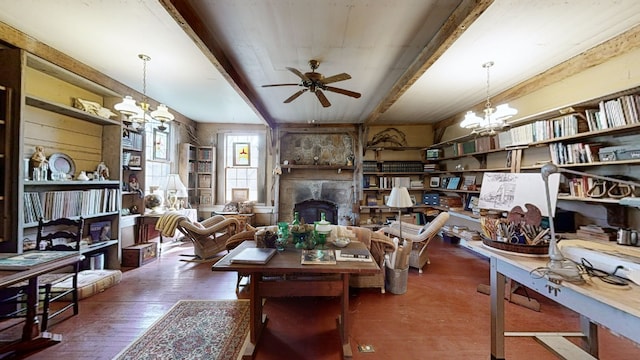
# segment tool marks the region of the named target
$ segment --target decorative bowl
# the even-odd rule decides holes
[[[336,238],[333,243],[334,243],[335,246],[342,248],[346,247],[351,241],[349,238],[343,237],[339,237],[341,238]]]

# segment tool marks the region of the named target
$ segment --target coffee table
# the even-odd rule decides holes
[[[268,318],[262,313],[263,299],[271,297],[284,297],[321,296],[334,297],[339,296],[341,300],[341,312],[337,320],[338,327],[341,339],[343,358],[352,358],[349,331],[349,280],[350,274],[374,274],[381,270],[375,262],[338,261],[336,265],[301,265],[301,250],[290,248],[278,253],[266,265],[233,264],[230,260],[245,247],[256,247],[255,241],[245,241],[211,267],[213,271],[236,271],[240,273],[250,275],[250,327],[249,340],[242,359],[251,359]],[[367,249],[365,245],[359,242],[351,242],[347,248],[360,249]],[[266,278],[278,275],[282,277],[277,281],[270,281]],[[305,280],[295,280],[302,277]],[[308,279],[313,276],[313,280]]]

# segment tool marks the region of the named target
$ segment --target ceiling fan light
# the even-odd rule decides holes
[[[162,122],[166,122],[171,121],[175,119],[175,116],[169,112],[167,106],[163,104],[159,104],[156,110],[152,112],[151,111],[151,116],[155,119]]]
[[[136,104],[135,100],[130,96],[125,96],[122,101],[122,102],[119,103],[114,105],[114,109],[121,113],[122,114],[128,117],[136,114],[141,110]]]

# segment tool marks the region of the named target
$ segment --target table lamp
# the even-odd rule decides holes
[[[178,210],[180,207],[178,203],[180,198],[185,198],[188,196],[186,188],[180,179],[179,174],[169,174],[166,187],[167,201],[169,206],[169,210],[172,211]]]
[[[541,175],[545,184],[545,191],[547,207],[549,219],[549,226],[551,237],[549,245],[549,269],[566,280],[578,279],[580,276],[576,264],[565,258],[561,252],[557,244],[557,240],[555,230],[549,185],[548,179],[551,174],[556,173],[565,173],[589,177],[596,179],[622,184],[628,185],[633,187],[640,186],[640,183],[604,176],[587,173],[558,167],[557,165],[549,163],[544,165],[541,169]],[[619,203],[625,205],[638,206],[638,202],[630,200],[636,198],[623,198]]]
[[[414,204],[412,200],[406,187],[394,187],[386,203],[388,207],[398,208],[398,218],[400,239],[402,239],[402,233],[401,210],[403,208],[412,207]]]

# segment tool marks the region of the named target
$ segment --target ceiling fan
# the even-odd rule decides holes
[[[289,86],[303,86],[305,88],[298,91],[285,100],[284,103],[289,103],[291,102],[307,91],[314,92],[323,107],[329,107],[331,104],[322,91],[329,91],[357,98],[361,98],[361,94],[356,92],[326,85],[328,84],[340,81],[351,79],[350,75],[346,73],[342,73],[325,78],[322,74],[314,71],[319,67],[319,61],[315,60],[310,60],[309,63],[312,71],[310,72],[303,73],[297,69],[289,67],[287,69],[299,77],[303,81],[300,83],[290,83],[280,84],[262,85],[262,87]]]

